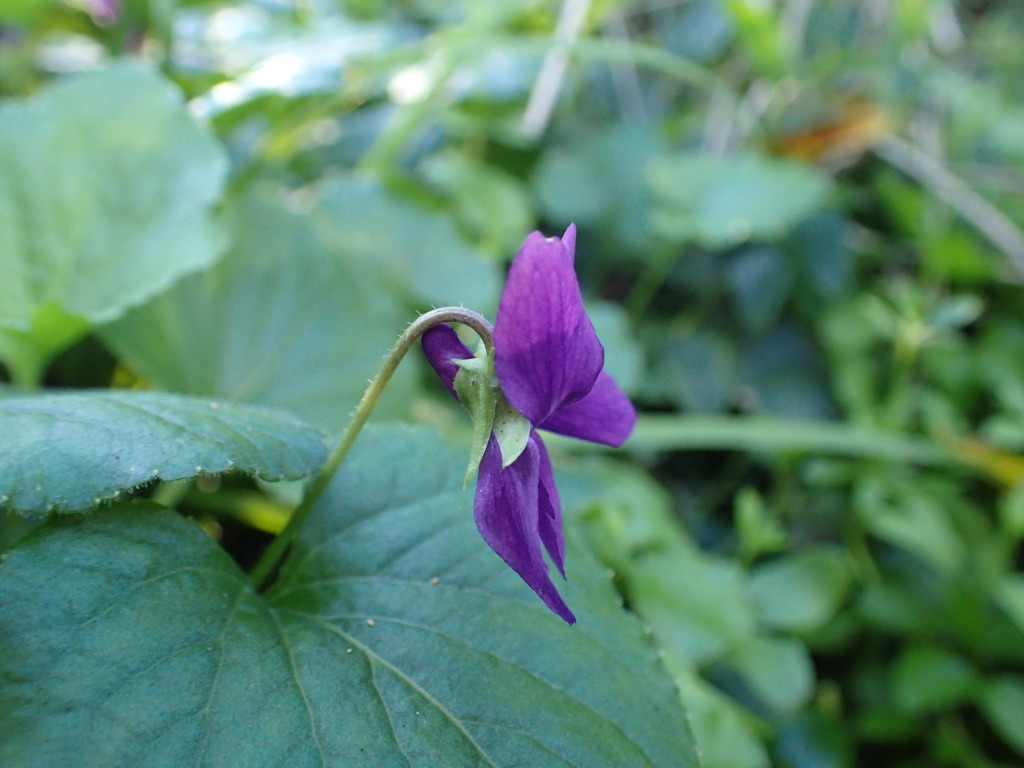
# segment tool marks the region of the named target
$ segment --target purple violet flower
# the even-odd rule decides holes
[[[620,446],[633,431],[637,411],[604,368],[604,350],[585,311],[573,265],[576,230],[572,224],[562,238],[546,238],[538,232],[530,234],[511,265],[494,326],[494,373],[505,399],[529,422],[529,434],[521,453],[510,463],[504,461],[498,436],[492,431],[480,462],[474,508],[475,522],[485,542],[525,581],[553,612],[572,625],[576,619],[552,582],[541,549],[542,544],[564,578],[564,544],[561,509],[550,460],[537,428],[612,446]],[[453,396],[457,398],[456,379],[461,362],[474,357],[449,325],[439,325],[425,332],[421,342],[428,360]]]

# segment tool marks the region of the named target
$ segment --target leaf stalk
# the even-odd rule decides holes
[[[342,465],[401,361],[412,346],[427,330],[441,323],[458,323],[473,328],[489,351],[493,350],[492,326],[483,316],[474,311],[459,307],[442,307],[421,315],[406,328],[386,357],[384,363],[370,383],[332,452],[291,516],[287,524],[273,540],[256,563],[250,575],[250,584],[258,591],[276,570],[295,535]]]

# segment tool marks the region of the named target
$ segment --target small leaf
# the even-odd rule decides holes
[[[852,585],[852,575],[842,552],[826,547],[818,547],[777,559],[755,569],[751,575],[750,586],[752,599],[761,620],[770,627],[797,632],[815,630],[831,619],[847,596]]]
[[[1002,610],[1019,629],[1024,633],[1024,575],[1016,574],[1007,574],[1000,577],[992,587],[992,597]]]
[[[807,702],[814,690],[815,684],[814,666],[806,647],[799,641],[789,638],[778,638],[755,636],[738,647],[731,655],[729,661],[745,676],[760,699],[774,710],[781,713],[793,712]]]
[[[976,688],[976,674],[969,663],[960,656],[933,645],[911,645],[901,655],[895,664],[891,679],[893,700],[901,709],[916,713],[929,712],[938,712],[956,707],[966,701]]]
[[[855,498],[857,510],[870,533],[889,543],[907,550],[941,572],[954,573],[960,568],[966,556],[965,543],[958,534],[948,504],[913,487],[906,487],[896,483],[873,482],[866,479],[859,483]]]
[[[695,242],[709,248],[726,248],[754,239],[760,240],[778,237],[811,213],[824,201],[829,185],[823,173],[810,166],[796,162],[776,159],[750,152],[722,158],[698,152],[687,152],[656,158],[650,165],[650,181],[655,200],[651,221],[653,228],[663,237],[672,241]]]
[[[40,307],[54,302],[64,313],[96,322],[110,320],[165,288],[183,275],[210,266],[224,245],[223,233],[211,215],[211,206],[219,196],[226,170],[225,156],[216,141],[190,117],[179,92],[151,66],[124,62],[101,71],[67,78],[22,102],[5,102],[0,111],[0,275],[0,326],[26,331]]]
[[[738,645],[747,641],[755,632],[754,610],[746,591],[738,565],[726,559],[712,556],[691,548],[677,547],[666,551],[654,551],[637,558],[623,575],[633,609],[652,625],[660,645],[695,663],[702,663],[719,657]]]
[[[0,507],[22,513],[86,510],[140,485],[157,479],[169,481],[236,469],[269,480],[297,479],[313,473],[327,457],[322,433],[280,411],[156,392],[114,391],[72,392],[0,399]]]
[[[657,345],[651,357],[651,370],[641,381],[646,390],[645,394],[656,399],[666,399],[688,410],[703,413],[724,410],[736,386],[736,353],[734,347],[721,335],[697,330],[682,336],[674,335]]]
[[[472,522],[472,494],[461,490],[461,455],[420,430],[382,429],[364,433],[343,470],[302,530],[277,584],[264,597],[253,592],[236,565],[196,524],[147,504],[145,515],[126,505],[85,518],[55,518],[24,538],[0,563],[0,741],[0,764],[41,766],[234,766],[256,768],[294,765],[426,768],[470,766],[586,766],[590,768],[686,768],[698,765],[682,709],[640,626],[621,610],[603,570],[570,545],[568,597],[582,620],[568,628],[481,541]]]
[[[733,259],[728,267],[727,276],[733,295],[737,313],[743,325],[747,330],[757,333],[765,331],[776,323],[790,294],[794,281],[791,268],[780,252],[770,248],[759,247],[745,250]]]
[[[770,768],[771,764],[764,745],[758,737],[756,720],[740,706],[714,686],[704,681],[690,665],[670,653],[665,660],[675,677],[681,697],[687,708],[695,738],[702,756],[702,765],[708,768]]]
[[[1024,755],[1024,720],[1020,717],[1024,709],[1024,677],[1017,675],[1004,675],[994,679],[987,683],[981,695],[980,702],[981,709],[998,734],[1019,754]]]

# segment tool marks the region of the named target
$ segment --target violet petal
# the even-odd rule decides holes
[[[635,428],[637,417],[635,407],[606,371],[602,371],[589,394],[582,399],[559,409],[536,427],[568,436],[617,447],[623,444]]]
[[[494,330],[496,375],[508,400],[535,425],[541,423],[558,408],[581,399],[590,391],[603,366],[604,350],[585,311],[573,265],[576,227],[570,226],[563,238],[546,238],[538,232],[530,234],[512,263],[500,302]]]
[[[488,545],[519,575],[553,612],[570,624],[575,623],[575,617],[562,599],[550,578],[547,564],[541,551],[538,516],[540,453],[535,442],[531,441],[521,456],[507,468],[503,470],[500,449],[492,433],[480,466],[474,508],[475,520],[480,533]]]
[[[462,343],[453,327],[446,324],[439,324],[428,329],[421,337],[421,346],[428,361],[453,397],[459,399],[453,383],[460,367],[451,360],[458,359],[470,359],[475,355]]]
[[[543,441],[537,432],[533,430],[530,440],[536,444],[539,456],[539,473],[538,502],[539,510],[538,525],[540,537],[549,555],[564,579],[565,544],[564,540],[561,507],[550,459]]]

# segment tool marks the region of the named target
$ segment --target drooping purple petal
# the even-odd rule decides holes
[[[606,371],[601,371],[592,390],[582,399],[557,410],[537,427],[568,436],[617,447],[624,443],[635,427],[637,416],[634,406]]]
[[[561,507],[550,459],[543,441],[537,431],[532,431],[530,440],[538,448],[539,468],[538,505],[539,509],[538,524],[540,537],[549,555],[564,579],[565,575],[564,566],[565,548]]]
[[[421,337],[421,346],[428,361],[453,397],[458,398],[454,385],[454,381],[460,367],[451,360],[458,359],[469,359],[473,357],[473,353],[462,343],[453,327],[446,324],[439,324],[428,329]]]
[[[590,391],[603,366],[604,350],[585,311],[573,265],[576,227],[570,226],[563,238],[546,238],[538,232],[530,234],[512,264],[499,306],[494,330],[495,352],[495,372],[503,390],[510,402],[534,424],[542,423],[558,408],[581,399]]]
[[[480,466],[474,508],[475,520],[479,531],[486,542],[526,583],[550,609],[570,624],[575,623],[575,617],[563,600],[551,580],[546,562],[541,551],[539,530],[540,452],[535,441],[530,441],[522,455],[508,467],[503,470],[500,449],[496,439],[492,433]]]

